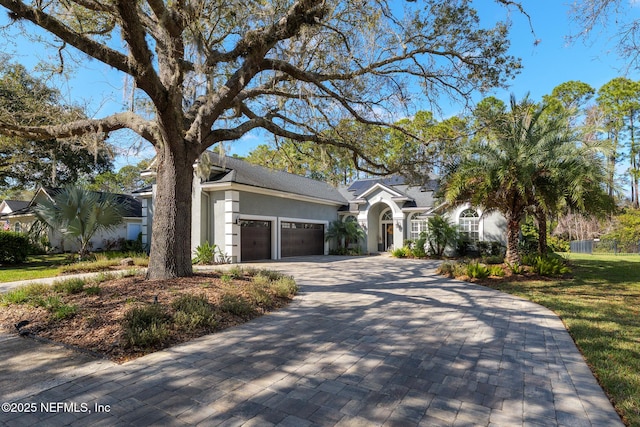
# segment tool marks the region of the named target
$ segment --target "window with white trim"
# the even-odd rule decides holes
[[[22,231],[22,224],[20,222],[16,222],[14,225],[14,232],[21,233]]]
[[[420,234],[427,231],[427,218],[418,216],[419,215],[413,215],[410,220],[410,226],[409,239],[416,240],[420,238]]]
[[[466,237],[470,242],[477,242],[479,239],[479,216],[476,210],[470,209],[466,209],[460,214],[459,219],[459,231],[462,237]]]
[[[348,215],[344,217],[343,222],[347,222],[352,221],[354,222],[358,220],[357,219],[354,215]]]

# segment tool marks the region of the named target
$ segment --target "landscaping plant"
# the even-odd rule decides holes
[[[31,250],[31,245],[27,236],[23,234],[9,231],[0,231],[0,265],[5,264],[20,264],[25,262]]]
[[[439,215],[428,218],[428,225],[426,235],[426,243],[427,241],[429,255],[438,257],[442,257],[447,247],[451,245],[456,241],[458,234],[456,226],[452,224],[444,217]]]

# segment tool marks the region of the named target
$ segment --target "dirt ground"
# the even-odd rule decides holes
[[[252,312],[243,316],[235,315],[220,309],[220,301],[223,294],[230,291],[250,299],[249,293],[250,279],[241,277],[231,280],[216,273],[203,273],[190,277],[167,280],[148,281],[139,276],[128,277],[110,280],[99,284],[100,292],[94,295],[84,292],[73,294],[56,293],[64,304],[74,305],[78,308],[76,314],[65,320],[56,320],[49,311],[44,308],[25,304],[0,305],[0,330],[11,333],[36,336],[44,338],[93,353],[120,363],[146,354],[245,322],[269,311],[278,309],[290,301],[286,298],[276,298],[268,305],[254,303]],[[215,327],[186,331],[172,326],[167,339],[159,345],[152,348],[138,348],[128,345],[123,337],[123,319],[126,312],[132,308],[154,303],[163,304],[171,314],[171,303],[177,298],[185,294],[203,295],[215,309]]]

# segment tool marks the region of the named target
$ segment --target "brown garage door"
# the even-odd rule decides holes
[[[320,255],[324,254],[324,224],[319,224],[292,222],[282,222],[281,237],[281,256],[285,257],[311,255]]]
[[[271,221],[240,220],[241,232],[241,261],[246,261],[271,259]]]

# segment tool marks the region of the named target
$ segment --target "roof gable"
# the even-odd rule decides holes
[[[15,200],[4,200],[0,205],[0,214],[5,214],[20,210],[25,208],[29,205],[29,201]]]
[[[407,198],[407,195],[403,193],[398,191],[391,187],[379,182],[371,186],[357,198],[365,198],[371,194],[379,190],[387,192],[393,196],[391,197]]]
[[[403,208],[429,208],[434,206],[436,202],[434,195],[438,188],[438,181],[436,177],[432,175],[427,175],[425,182],[421,185],[415,185],[402,176],[395,176],[380,178],[372,178],[354,181],[348,188],[343,187],[341,190],[342,194],[350,201],[362,201],[374,192],[379,190],[388,192],[392,197],[398,201],[404,201]]]

